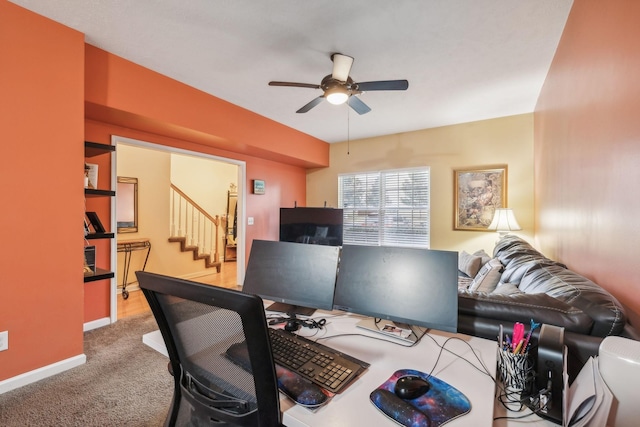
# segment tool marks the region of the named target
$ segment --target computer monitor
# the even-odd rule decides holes
[[[343,242],[343,210],[334,208],[308,207],[298,207],[294,208],[280,208],[280,241],[336,246],[341,246]]]
[[[340,247],[317,245],[304,245],[296,243],[275,241],[253,240],[243,286],[243,292],[256,294],[265,299],[275,302],[266,309],[292,314],[311,315],[317,309],[332,310],[337,269]]]
[[[411,326],[437,329],[442,331],[457,332],[458,307],[457,288],[458,253],[451,251],[393,247],[343,245],[334,298],[334,308],[340,310],[372,317],[374,319],[365,319],[359,326],[410,341],[416,341],[415,333],[410,336],[403,331],[412,330]]]

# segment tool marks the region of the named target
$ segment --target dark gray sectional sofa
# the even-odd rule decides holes
[[[530,318],[542,323],[565,327],[565,343],[568,348],[570,369],[578,370],[591,355],[597,355],[600,343],[605,336],[616,335],[639,340],[640,334],[627,321],[625,310],[615,297],[594,282],[568,269],[562,264],[547,258],[518,236],[506,235],[496,245],[493,255],[502,265],[499,283],[493,292],[476,292],[460,287],[458,293],[458,332],[495,340],[501,324],[509,334],[514,323],[520,321],[529,327]]]

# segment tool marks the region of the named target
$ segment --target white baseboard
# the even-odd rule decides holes
[[[41,380],[48,377],[58,374],[86,363],[86,355],[82,354],[37,369],[29,372],[24,373],[0,382],[0,394],[16,389]]]
[[[184,275],[179,276],[179,278],[187,280],[191,280],[191,279],[207,275],[211,274],[213,274],[205,270],[202,271],[197,272],[193,273],[189,273]]]
[[[83,332],[85,332],[105,326],[111,324],[111,319],[108,317],[104,317],[106,318],[103,318],[88,322],[84,323],[83,328]]]
[[[146,334],[144,334],[142,338],[142,342],[165,356],[168,357],[168,352],[161,333],[159,330],[155,330]]]
[[[140,288],[138,282],[134,282],[132,283],[127,285],[126,287],[127,291],[133,291],[140,290]],[[122,293],[122,287],[118,287],[117,289],[117,293],[120,294]]]

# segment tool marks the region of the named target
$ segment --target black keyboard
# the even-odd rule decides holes
[[[339,393],[365,370],[370,366],[369,364],[331,348],[303,337],[295,335],[280,329],[269,328],[273,355],[275,363],[301,375],[321,387],[335,393]]]

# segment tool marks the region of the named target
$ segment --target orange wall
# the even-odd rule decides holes
[[[244,161],[246,165],[246,188],[250,190],[253,178],[266,181],[266,195],[255,195],[247,190],[245,216],[254,218],[254,225],[246,227],[246,260],[253,239],[278,239],[279,210],[280,206],[292,206],[296,200],[302,205],[306,197],[306,167],[328,165],[329,144],[201,92],[92,46],[86,45],[86,78],[85,82],[87,109],[86,140],[109,144],[112,134],[167,146]],[[85,322],[109,316],[109,282],[103,281],[86,288],[85,299]]]
[[[541,250],[605,287],[630,309],[629,315],[637,327],[640,323],[640,285],[638,281],[637,260],[640,232],[638,188],[640,184],[640,28],[640,2],[633,0],[600,1],[596,0],[575,0],[554,60],[540,96],[534,117],[535,143],[536,235]]]
[[[328,144],[318,139],[302,133],[169,78],[90,45],[86,45],[86,76],[85,87],[88,118],[143,130],[167,136],[173,136],[205,145],[234,152],[306,167],[328,166],[329,158]]]
[[[82,34],[27,11],[4,0],[0,0],[0,125],[2,131],[0,173],[3,184],[3,202],[0,214],[3,242],[0,260],[0,331],[9,330],[9,349],[0,353],[0,381],[83,353],[83,241],[80,225],[84,211],[82,176],[84,122],[83,118],[84,38]]]
[[[265,179],[267,195],[247,194],[246,215],[255,217],[255,226],[247,226],[247,243],[255,238],[276,239],[279,207],[306,199],[306,168],[328,166],[329,152],[328,144],[167,78],[84,43],[82,34],[7,2],[0,0],[0,127],[3,131],[1,175],[5,186],[5,197],[16,209],[2,209],[3,236],[6,242],[0,262],[0,331],[9,330],[9,350],[0,352],[0,382],[83,353],[83,323],[109,316],[109,282],[105,281],[82,284],[82,237],[80,222],[84,212],[83,177],[83,140],[109,144],[112,134],[179,148],[246,161],[247,188],[253,179]],[[108,207],[100,205],[105,201],[91,200],[86,204],[108,222]],[[95,241],[98,246],[98,263],[109,264],[108,243]],[[107,158],[99,180],[109,180]]]

